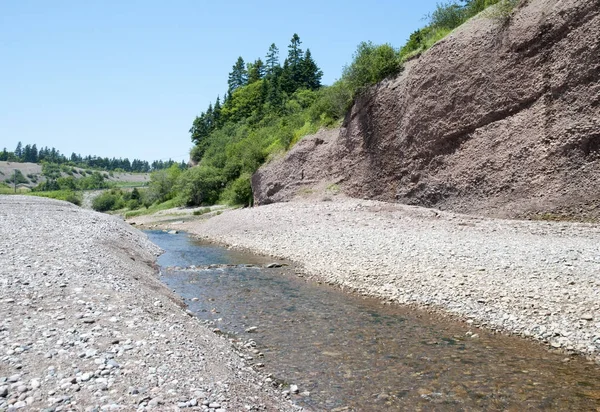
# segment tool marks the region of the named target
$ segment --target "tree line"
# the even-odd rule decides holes
[[[310,49],[302,50],[300,37],[296,33],[292,36],[288,49],[288,53],[282,67],[280,63],[279,50],[275,43],[271,44],[265,57],[265,63],[259,57],[251,63],[246,64],[241,56],[236,60],[228,77],[228,87],[222,102],[218,95],[213,106],[211,102],[207,109],[194,119],[190,132],[192,140],[197,147],[192,154],[193,160],[199,160],[202,156],[209,143],[208,139],[211,133],[229,123],[234,123],[244,119],[253,124],[259,123],[267,113],[274,113],[281,114],[285,109],[285,104],[289,97],[299,90],[309,90],[314,91],[320,88],[323,74],[313,58]]]
[[[90,155],[83,157],[79,154],[73,153],[68,157],[64,155],[58,150],[54,148],[43,147],[38,150],[37,144],[27,144],[23,147],[22,142],[18,142],[17,146],[13,152],[7,151],[6,146],[0,154],[0,161],[66,164],[77,167],[112,171],[133,172],[146,173],[155,170],[166,169],[177,163],[180,167],[184,168],[188,167],[185,161],[178,163],[172,160],[156,160],[150,163],[144,160],[135,159],[131,161],[127,158],[113,158],[94,156]]]

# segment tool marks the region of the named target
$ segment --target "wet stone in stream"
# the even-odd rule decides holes
[[[524,340],[470,328],[467,324],[440,319],[430,314],[347,294],[335,288],[314,284],[294,275],[293,270],[282,268],[264,269],[272,260],[196,242],[183,233],[174,235],[150,231],[149,238],[167,252],[158,260],[163,272],[162,281],[184,298],[191,311],[221,332],[231,336],[248,362],[265,373],[272,374],[272,384],[283,383],[282,390],[288,390],[296,402],[310,409],[323,410],[519,410],[597,410],[600,406],[600,367],[575,356],[566,360],[564,354],[550,352],[544,347]]]

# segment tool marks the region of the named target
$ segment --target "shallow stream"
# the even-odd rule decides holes
[[[274,384],[283,383],[282,391],[292,384],[299,386],[299,393],[291,395],[297,403],[309,409],[342,411],[431,410],[515,410],[600,410],[600,367],[581,358],[548,351],[545,347],[522,339],[487,332],[422,311],[391,305],[384,305],[377,299],[359,297],[300,277],[289,267],[266,269],[268,259],[193,240],[186,233],[170,234],[159,231],[147,231],[149,239],[166,251],[159,259],[163,282],[185,299],[190,310],[243,345],[253,340],[246,352],[249,362],[274,377]]]

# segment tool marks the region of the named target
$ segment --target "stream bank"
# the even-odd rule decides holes
[[[186,312],[181,300],[158,280],[155,260],[161,252],[144,234],[115,217],[83,209],[66,202],[28,196],[0,196],[0,347],[0,410],[90,411],[107,410],[202,410],[208,408],[213,411],[270,410],[294,411],[298,409],[264,383],[264,377],[252,370],[234,351],[226,338],[215,334]]]
[[[545,343],[553,350],[582,354],[596,362],[600,361],[600,225],[535,221],[517,221],[482,218],[382,202],[335,197],[333,201],[298,201],[224,212],[207,220],[178,222],[174,227],[206,239],[299,263],[306,274],[348,290],[402,304],[413,304],[443,313],[457,315],[471,325],[515,334]]]
[[[451,410],[594,410],[600,407],[600,366],[577,357],[567,358],[558,353],[549,353],[543,346],[514,337],[473,329],[464,323],[441,318],[421,310],[398,305],[383,305],[379,299],[360,297],[305,278],[291,265],[194,239],[184,232],[164,231],[147,231],[149,239],[166,251],[158,260],[161,270],[161,280],[184,300],[190,310],[217,334],[226,334],[239,353],[253,367],[270,375],[265,381],[310,410],[344,411]]]

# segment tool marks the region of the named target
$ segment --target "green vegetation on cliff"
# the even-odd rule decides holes
[[[234,204],[251,204],[250,176],[267,160],[288,150],[303,136],[314,133],[320,128],[337,125],[350,108],[354,99],[368,87],[400,72],[404,61],[423,52],[451,31],[490,6],[496,5],[495,16],[507,16],[519,0],[455,0],[439,4],[428,17],[428,25],[412,34],[405,45],[398,50],[389,44],[377,45],[367,41],[359,44],[350,64],[344,67],[341,78],[330,86],[322,86],[320,82],[322,74],[308,49],[304,53],[298,34],[293,34],[283,66],[279,62],[279,51],[275,44],[270,45],[264,61],[259,58],[248,64],[239,56],[228,76],[228,90],[222,101],[219,97],[194,120],[190,133],[194,145],[190,156],[197,166],[183,172],[173,183],[169,199],[176,199],[176,203],[184,205],[212,204],[218,202]]]
[[[400,66],[397,51],[390,45],[375,45],[369,42],[361,43],[356,52],[353,63],[345,68],[341,79],[330,86],[321,86],[322,73],[308,49],[304,52],[299,35],[294,34],[288,47],[288,52],[283,64],[279,63],[279,49],[273,44],[269,47],[264,64],[260,58],[246,66],[242,57],[238,58],[229,75],[229,88],[222,102],[220,97],[195,119],[190,130],[192,140],[195,144],[191,152],[191,159],[199,165],[183,172],[174,183],[174,196],[179,204],[194,205],[222,202],[232,204],[249,204],[252,199],[250,177],[264,162],[287,151],[303,136],[314,133],[320,128],[337,125],[351,105],[353,98],[366,87],[399,72]]]
[[[412,33],[407,42],[399,51],[399,56],[402,62],[419,55],[445,36],[468,20],[491,6],[495,6],[494,11],[488,17],[503,19],[507,17],[520,0],[454,0],[438,4],[436,8],[428,17],[428,25]]]

